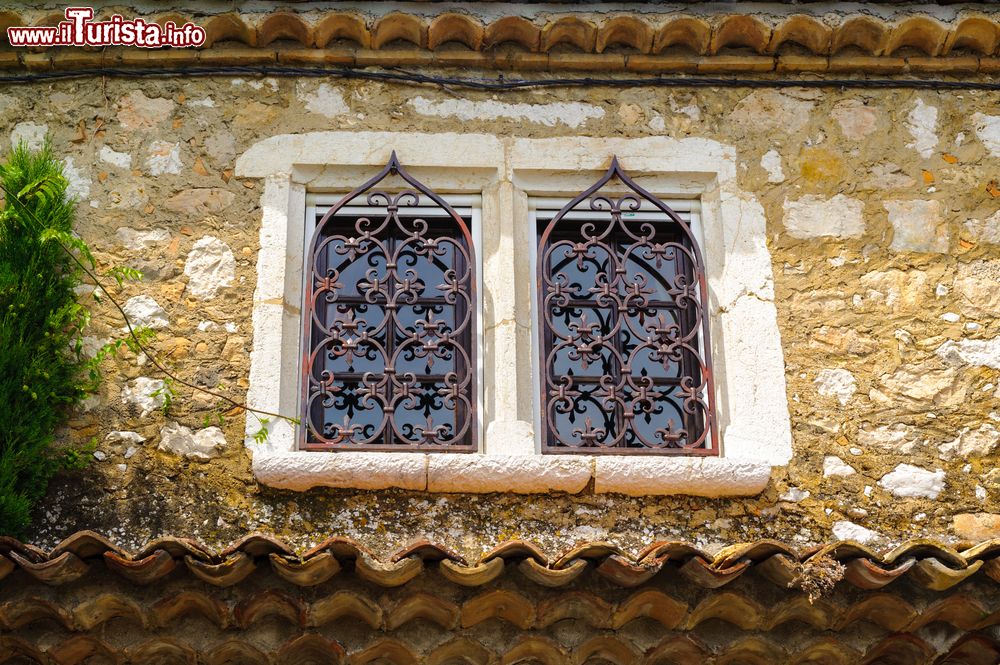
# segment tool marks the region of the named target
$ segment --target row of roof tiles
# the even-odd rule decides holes
[[[1000,18],[970,14],[950,24],[929,16],[915,15],[893,22],[861,14],[846,17],[833,24],[807,15],[793,15],[772,22],[756,16],[736,13],[708,18],[686,15],[651,16],[645,13],[616,15],[599,21],[572,15],[554,15],[541,23],[511,14],[485,23],[472,15],[449,12],[431,18],[397,11],[374,20],[352,12],[301,14],[281,11],[261,15],[230,13],[205,18],[175,13],[158,14],[148,20],[200,23],[207,33],[205,48],[227,40],[261,48],[279,40],[290,40],[306,47],[324,48],[342,39],[364,49],[379,49],[393,42],[406,42],[412,47],[434,50],[448,43],[458,43],[476,52],[510,42],[530,52],[547,52],[562,44],[586,53],[602,53],[613,47],[623,47],[644,54],[657,54],[676,46],[699,55],[712,55],[728,49],[747,48],[761,54],[773,54],[794,43],[815,55],[828,56],[853,47],[870,56],[889,56],[908,46],[931,57],[960,53],[992,56],[1000,46]],[[12,11],[0,11],[0,40],[5,39],[6,27],[22,25],[54,25],[65,18],[61,13],[23,15]]]
[[[609,602],[593,592],[556,592],[535,603],[517,591],[493,590],[474,595],[460,604],[422,591],[396,598],[342,590],[323,596],[307,598],[272,589],[252,592],[237,600],[210,592],[188,590],[151,601],[125,592],[107,592],[72,605],[33,596],[0,602],[0,628],[13,632],[37,625],[57,625],[67,632],[88,632],[116,619],[135,623],[150,632],[163,629],[197,614],[223,630],[246,630],[261,622],[279,620],[297,629],[318,629],[351,617],[376,631],[391,632],[419,618],[448,631],[470,628],[489,620],[500,620],[523,631],[543,631],[565,619],[599,630],[618,630],[636,620],[648,619],[671,631],[692,631],[705,621],[723,621],[743,631],[770,632],[783,625],[798,622],[817,631],[840,632],[858,622],[866,622],[892,633],[914,633],[931,624],[944,623],[962,631],[978,631],[1000,625],[1000,607],[988,607],[970,591],[954,594],[919,608],[897,595],[886,593],[869,594],[852,603],[820,598],[811,601],[802,593],[764,607],[748,593],[726,591],[709,594],[693,606],[657,589],[644,588],[619,602]]]
[[[524,636],[500,654],[469,638],[458,637],[420,656],[406,644],[390,638],[382,638],[367,647],[348,653],[341,644],[315,634],[304,634],[290,640],[269,654],[236,637],[203,651],[173,639],[153,639],[119,650],[96,636],[79,635],[43,648],[23,638],[0,636],[0,663],[24,661],[49,665],[77,665],[95,658],[114,663],[203,663],[207,665],[320,665],[385,663],[439,665],[456,662],[471,665],[509,665],[532,662],[547,665],[579,665],[589,662],[625,664],[772,665],[776,663],[822,663],[826,665],[861,665],[893,663],[912,665],[947,663],[951,665],[993,665],[1000,657],[1000,644],[985,635],[969,634],[942,648],[911,634],[890,635],[862,653],[831,636],[821,639],[803,648],[793,648],[754,636],[737,641],[714,651],[690,636],[669,637],[643,653],[612,635],[596,635],[571,651],[544,637]]]
[[[508,541],[471,563],[444,547],[425,541],[416,542],[383,560],[348,538],[333,537],[299,555],[283,541],[259,534],[250,535],[218,553],[190,539],[160,538],[131,554],[94,532],[80,531],[48,551],[5,537],[0,539],[0,579],[19,569],[35,580],[50,585],[68,584],[82,577],[100,560],[110,570],[135,584],[154,584],[182,565],[203,581],[222,588],[240,583],[262,565],[269,565],[276,574],[297,586],[314,586],[333,578],[347,561],[356,575],[382,587],[403,586],[431,565],[453,583],[469,587],[487,584],[504,573],[512,562],[527,579],[546,587],[566,586],[590,568],[621,587],[633,587],[648,581],[666,566],[675,567],[690,583],[706,588],[719,588],[740,577],[751,568],[781,587],[795,586],[811,574],[825,574],[825,564],[833,562],[844,566],[843,578],[862,590],[876,590],[902,577],[931,590],[944,591],[980,572],[1000,582],[1000,540],[989,541],[962,552],[931,541],[910,541],[883,555],[853,542],[840,542],[800,552],[788,545],[772,540],[729,546],[713,556],[685,542],[655,542],[634,556],[611,544],[602,542],[585,543],[553,558],[528,541]]]

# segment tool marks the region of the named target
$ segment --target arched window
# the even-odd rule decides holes
[[[340,200],[317,223],[307,256],[303,346],[303,448],[318,450],[442,450],[452,452],[476,450],[475,261],[469,220],[405,171],[394,154],[382,172]],[[396,179],[403,181],[402,189],[387,188]]]
[[[542,450],[549,453],[718,454],[713,390],[710,364],[707,296],[702,257],[690,227],[667,205],[632,181],[614,159],[607,173],[548,220],[539,219],[538,260],[539,320]],[[616,178],[627,190],[625,194],[601,193]]]

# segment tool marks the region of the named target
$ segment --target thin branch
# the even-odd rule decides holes
[[[228,396],[192,383],[178,376],[161,363],[154,353],[144,345],[136,334],[129,317],[121,305],[105,286],[99,275],[78,258],[72,251],[56,238],[55,240],[60,247],[90,278],[114,306],[125,323],[129,334],[135,345],[150,361],[156,368],[173,381],[190,389],[206,394],[230,404],[232,408],[244,411],[255,416],[262,426],[261,416],[277,418],[294,424],[298,423],[298,419],[281,414],[253,408]],[[0,186],[8,202],[16,202],[22,211],[28,214],[33,222],[43,229],[47,228],[31,210],[1,183]]]

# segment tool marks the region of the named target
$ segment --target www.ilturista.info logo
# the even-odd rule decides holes
[[[10,46],[132,46],[146,48],[202,46],[206,37],[205,29],[189,22],[179,26],[170,20],[161,25],[138,18],[126,19],[117,13],[105,21],[92,21],[94,10],[88,7],[70,7],[65,9],[66,20],[53,27],[35,27],[19,26],[6,28]]]

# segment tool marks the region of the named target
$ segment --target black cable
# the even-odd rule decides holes
[[[496,80],[445,76],[435,76],[398,70],[384,71],[350,68],[321,68],[261,65],[257,66],[199,66],[173,69],[155,68],[127,68],[105,67],[81,70],[38,72],[0,76],[0,84],[25,83],[53,80],[73,79],[97,76],[150,78],[188,76],[248,75],[263,76],[327,76],[340,78],[450,86],[460,88],[498,92],[532,88],[608,86],[621,88],[638,87],[727,87],[772,88],[804,87],[811,88],[875,88],[1000,91],[1000,82],[927,79],[886,79],[882,78],[826,79],[756,79],[685,76],[630,78],[601,78],[589,77],[530,79],[511,79],[500,75]]]

